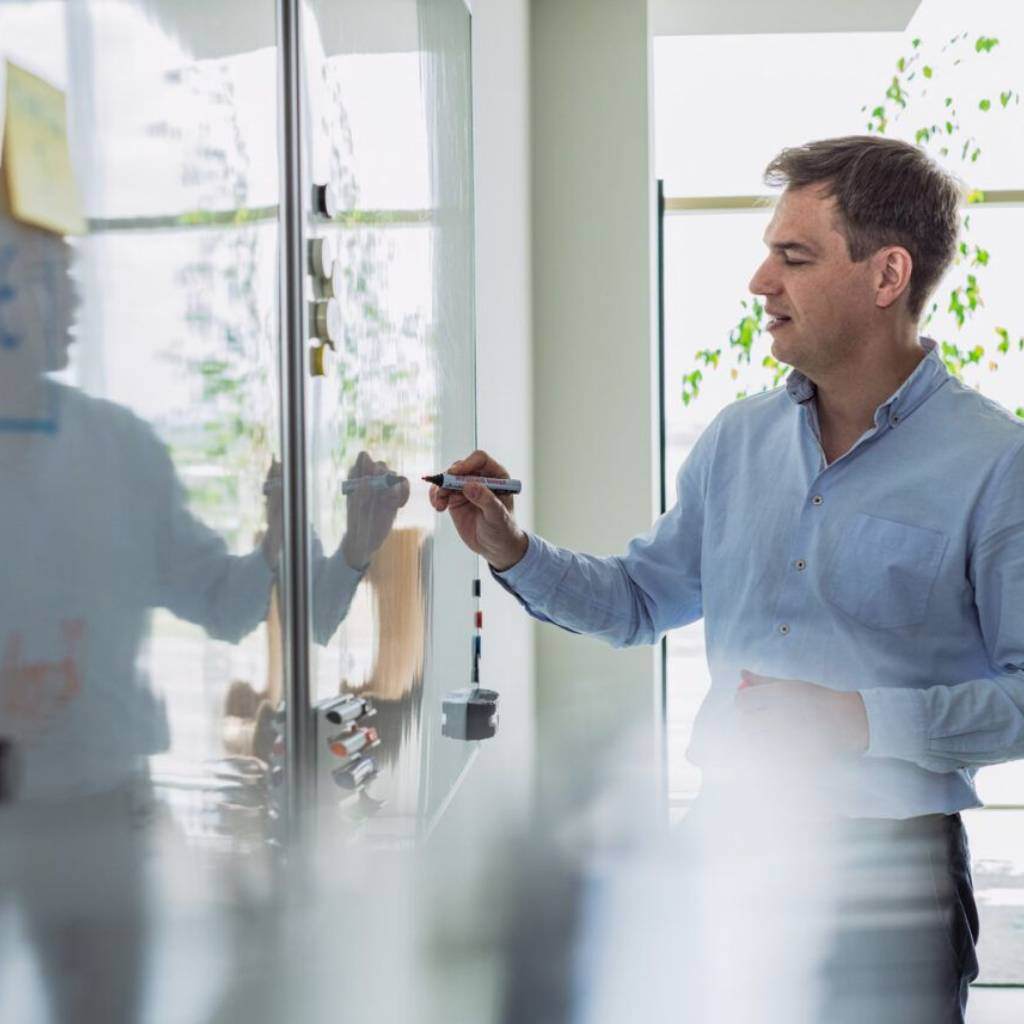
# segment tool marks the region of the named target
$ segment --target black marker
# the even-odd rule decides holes
[[[424,481],[434,484],[442,488],[453,491],[462,491],[467,483],[475,482],[483,485],[493,492],[517,494],[522,491],[522,484],[519,480],[468,476],[460,476],[445,473],[421,477]]]
[[[349,494],[364,485],[372,489],[385,489],[400,483],[404,478],[398,474],[393,472],[389,473],[353,478],[344,481],[341,489],[343,494]]]
[[[357,490],[364,485],[370,489],[375,490],[385,489],[400,483],[404,478],[400,474],[389,472],[384,474],[372,475],[347,479],[342,483],[341,490],[342,494],[347,495]],[[269,479],[263,484],[263,494],[268,496],[281,488],[282,484],[281,478],[277,476]]]

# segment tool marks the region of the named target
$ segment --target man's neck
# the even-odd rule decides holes
[[[46,409],[47,396],[47,378],[43,375],[30,375],[13,373],[0,379],[0,418],[25,418]]]
[[[817,412],[824,447],[829,463],[850,448],[862,434],[873,427],[876,410],[908,379],[926,354],[915,333],[899,340],[891,339],[889,345],[859,348],[857,363],[847,363],[815,378]]]
[[[819,419],[826,419],[839,430],[867,430],[873,425],[875,412],[911,375],[927,353],[915,335],[904,339],[897,345],[882,349],[878,347],[862,349],[856,363],[849,362],[815,378]]]

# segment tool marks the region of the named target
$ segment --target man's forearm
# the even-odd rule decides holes
[[[533,535],[529,535],[527,550],[521,560],[505,572],[494,571],[495,578],[537,619],[552,623],[572,632],[596,636],[617,647],[654,642],[656,635],[641,592],[629,575],[620,558],[591,556],[556,547]]]
[[[936,686],[925,689],[883,687],[860,690],[866,710],[870,737],[867,756],[897,758],[910,761],[932,772],[950,772],[966,767],[981,767],[1024,757],[1024,672],[1017,671],[968,681],[952,686]]]

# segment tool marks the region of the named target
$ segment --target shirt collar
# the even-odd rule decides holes
[[[920,343],[927,353],[911,374],[889,398],[876,409],[874,422],[879,426],[887,417],[893,425],[904,419],[942,385],[951,376],[941,358],[937,344],[932,338],[920,337]],[[793,369],[787,378],[786,390],[793,403],[803,404],[816,395],[816,385],[800,371]]]

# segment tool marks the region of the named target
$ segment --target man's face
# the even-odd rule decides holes
[[[812,377],[842,365],[855,349],[875,308],[872,259],[856,263],[850,259],[845,236],[841,233],[834,198],[823,196],[823,185],[784,191],[763,239],[770,251],[748,285],[752,293],[764,296],[766,311],[770,317],[767,328],[772,337],[772,356]]]
[[[0,214],[0,366],[0,370],[8,379],[21,381],[66,367],[76,304],[75,288],[70,277],[71,250],[63,239],[18,223]]]

